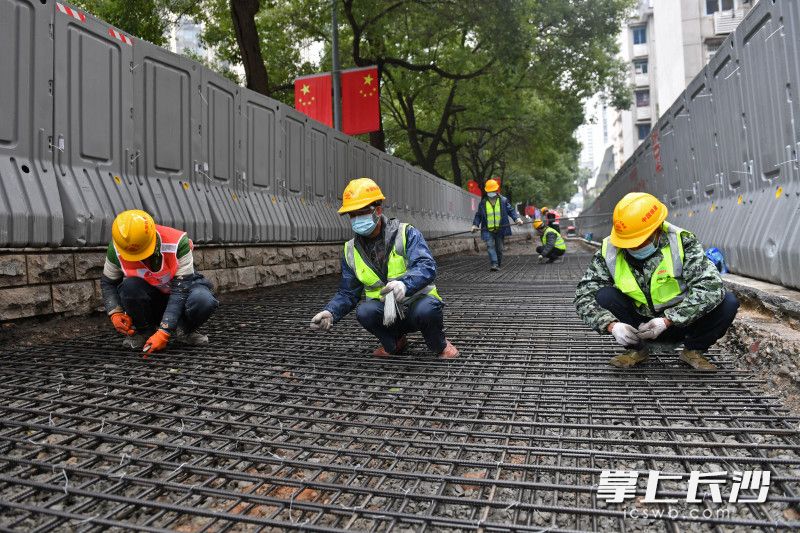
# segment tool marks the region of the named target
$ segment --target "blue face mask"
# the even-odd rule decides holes
[[[657,250],[656,246],[651,241],[649,244],[637,250],[629,249],[628,252],[630,254],[635,258],[639,260],[643,260],[648,258],[654,254]]]
[[[370,213],[351,218],[351,226],[354,232],[362,236],[368,236],[373,232],[377,225],[377,218],[374,213]]]
[[[487,195],[489,198],[493,198],[497,196],[497,193],[495,192],[488,192]]]

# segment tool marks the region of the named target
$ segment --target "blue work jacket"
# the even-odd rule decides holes
[[[436,263],[426,242],[420,231],[410,225],[406,227],[406,246],[407,268],[405,274],[398,279],[406,285],[406,299],[421,289],[433,283],[436,276]],[[324,309],[331,312],[336,323],[356,307],[361,299],[364,292],[364,287],[346,261],[343,254],[341,261],[342,278],[337,292]],[[386,229],[387,218],[383,216],[383,228]],[[387,243],[387,257],[392,244]]]
[[[500,222],[501,228],[498,230],[502,236],[509,236],[513,234],[510,227],[511,221],[516,221],[519,217],[506,197],[499,195],[499,201],[501,202],[500,209]],[[488,242],[490,235],[487,226],[487,222],[486,203],[488,198],[484,197],[481,201],[479,205],[472,224],[481,228],[481,238]]]

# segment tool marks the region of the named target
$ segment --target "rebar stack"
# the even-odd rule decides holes
[[[641,368],[617,370],[606,363],[617,350],[611,339],[588,330],[575,315],[571,298],[589,256],[570,253],[559,263],[539,266],[531,256],[507,256],[502,271],[489,274],[485,257],[470,256],[442,261],[437,283],[445,300],[447,334],[463,355],[446,363],[429,354],[419,335],[411,335],[409,352],[384,360],[370,356],[377,341],[359,327],[352,314],[325,335],[308,331],[308,322],[335,291],[335,278],[260,291],[223,306],[206,329],[212,344],[201,348],[175,346],[148,361],[122,348],[115,333],[0,355],[0,527],[18,531],[101,530],[257,531],[282,529],[399,531],[452,529],[585,530],[772,530],[798,526],[800,464],[798,423],[775,398],[759,392],[760,382],[747,372],[736,370],[730,355],[714,353],[721,372],[703,375],[683,366],[672,353],[657,355]],[[643,520],[625,517],[630,508],[644,510],[645,478],[640,475],[635,498],[623,504],[606,503],[596,493],[603,469],[661,471],[665,475],[720,471],[766,470],[771,473],[771,489],[766,504],[685,504],[685,482],[661,482],[659,497],[680,499],[675,516]]]

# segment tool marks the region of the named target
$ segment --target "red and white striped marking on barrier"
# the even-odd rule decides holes
[[[85,14],[76,9],[71,8],[60,3],[56,3],[57,9],[62,13],[73,18],[82,22],[86,22],[86,18]]]
[[[132,39],[113,28],[109,28],[108,34],[114,38],[123,42],[124,43],[132,46]]]

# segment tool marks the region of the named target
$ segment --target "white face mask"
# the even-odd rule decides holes
[[[495,192],[488,192],[487,195],[489,198],[493,198],[497,196],[497,193]]]

